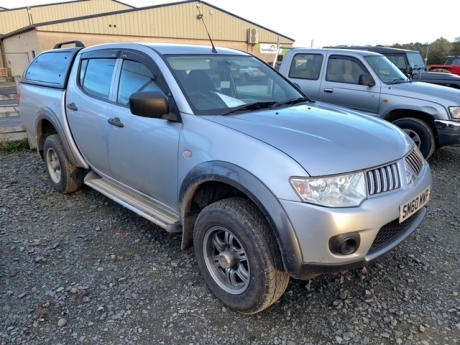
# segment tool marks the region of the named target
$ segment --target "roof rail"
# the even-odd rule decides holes
[[[85,47],[83,43],[81,41],[75,40],[73,41],[68,41],[59,43],[54,46],[53,49],[58,49],[62,48],[63,45],[71,44],[75,44],[75,47]]]

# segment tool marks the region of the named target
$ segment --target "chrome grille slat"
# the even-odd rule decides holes
[[[374,176],[372,172],[373,171],[369,171],[368,173],[367,171],[368,182],[368,186],[369,194],[371,195],[375,193],[375,181]]]
[[[399,180],[398,170],[396,164],[392,164],[394,165],[391,165],[392,175],[394,176],[395,180],[394,190],[400,187]]]
[[[423,159],[414,149],[405,159],[408,165],[412,168],[416,175],[420,175],[419,174],[421,171],[423,164]]]
[[[382,178],[382,192],[386,192],[388,189],[388,184],[386,170],[385,168],[381,168],[380,170],[380,174]]]
[[[394,163],[389,165],[370,170],[366,172],[367,182],[368,191],[369,195],[373,195],[389,191],[400,188],[399,171],[397,164],[398,163]]]
[[[393,177],[391,173],[391,169],[388,165],[387,167],[385,167],[387,177],[388,175],[389,182],[388,180],[389,188],[390,190],[394,189],[393,181]]]
[[[381,178],[380,173],[378,169],[377,169],[373,172],[375,172],[377,188],[376,191],[376,193],[380,193],[381,191]]]

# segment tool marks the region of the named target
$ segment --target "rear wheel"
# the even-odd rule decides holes
[[[82,188],[84,174],[82,169],[76,167],[68,161],[67,155],[57,134],[54,134],[47,137],[44,144],[44,156],[45,166],[52,186],[58,191],[64,193],[69,193],[77,191]]]
[[[257,208],[250,202],[241,198],[230,198],[218,201],[206,207],[199,215],[196,221],[194,233],[194,247],[199,268],[206,283],[218,299],[228,307],[245,314],[253,314],[263,310],[277,301],[286,290],[289,280],[289,276],[282,268],[282,262],[276,240],[273,235],[266,220]]]
[[[393,122],[396,126],[400,127],[403,131],[407,133],[417,146],[420,150],[424,157],[427,159],[432,155],[434,151],[436,146],[435,141],[435,137],[433,131],[427,123],[423,121],[416,118],[402,118]]]

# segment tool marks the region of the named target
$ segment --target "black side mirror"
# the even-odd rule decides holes
[[[161,92],[157,91],[151,91],[147,92],[140,92],[132,94],[129,99],[129,104],[130,110],[132,114],[144,117],[155,118],[161,118],[167,116],[169,112],[169,107],[167,98]]]
[[[359,77],[359,85],[365,85],[370,87],[375,86],[375,82],[370,74],[361,74]]]
[[[409,65],[408,64],[405,68],[405,70],[403,71],[406,76],[410,79],[412,79],[413,74],[413,70],[411,66]]]

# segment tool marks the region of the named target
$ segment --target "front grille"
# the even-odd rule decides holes
[[[371,246],[368,254],[371,254],[377,251],[381,248],[385,246],[389,243],[396,239],[399,235],[403,234],[407,229],[411,227],[413,223],[417,218],[419,211],[403,222],[399,224],[399,218],[393,221],[384,225],[379,231]]]
[[[418,176],[422,168],[423,164],[423,159],[414,149],[405,159],[408,165],[410,166],[417,176]]]
[[[400,182],[397,163],[393,163],[393,164],[367,171],[366,174],[367,182],[367,186],[369,195],[373,195],[389,191],[400,188]]]

